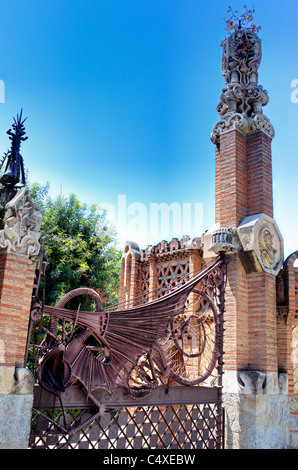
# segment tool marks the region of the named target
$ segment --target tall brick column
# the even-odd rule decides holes
[[[215,166],[216,188],[215,225],[205,237],[204,257],[210,257],[222,250],[227,254],[227,274],[224,352],[224,391],[226,418],[226,446],[230,448],[286,448],[288,440],[286,417],[288,405],[287,389],[284,383],[285,375],[279,373],[277,346],[276,278],[283,261],[283,241],[273,217],[271,142],[275,132],[269,120],[262,112],[262,107],[268,103],[267,93],[258,82],[258,69],[261,59],[261,42],[258,36],[249,29],[239,29],[226,38],[223,49],[223,73],[226,81],[217,110],[221,117],[213,129],[211,138],[216,147]]]
[[[28,188],[22,188],[6,206],[4,229],[0,231],[0,448],[27,448],[30,430],[33,396],[33,377],[24,363],[28,331],[28,327],[36,262],[40,254],[39,235],[39,230],[41,222],[41,216],[37,206],[30,200]]]

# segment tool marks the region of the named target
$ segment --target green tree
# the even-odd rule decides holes
[[[89,206],[80,202],[75,195],[71,194],[68,198],[61,196],[54,198],[49,197],[49,184],[42,186],[35,183],[30,187],[31,199],[39,204],[43,220],[41,230],[41,242],[44,246],[44,250],[48,255],[49,263],[47,267],[44,287],[46,304],[53,305],[66,293],[79,287],[88,287],[94,289],[101,295],[104,307],[108,307],[117,302],[119,287],[121,252],[117,249],[115,241],[115,229],[107,224],[105,212],[95,205]],[[70,308],[77,308],[80,303],[81,310],[91,310],[94,302],[88,297],[73,299]]]

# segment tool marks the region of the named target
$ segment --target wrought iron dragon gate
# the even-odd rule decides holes
[[[99,294],[90,289],[82,288],[69,292],[53,307],[45,305],[38,298],[39,282],[45,271],[46,262],[41,262],[36,272],[36,282],[32,301],[31,324],[28,337],[28,347],[35,358],[35,371],[37,382],[35,386],[30,448],[222,448],[223,422],[221,387],[223,344],[223,329],[225,266],[224,255],[220,257],[195,275],[187,282],[160,298],[131,308],[103,311]],[[67,302],[78,295],[89,295],[95,300],[95,312],[66,309]],[[34,336],[38,324],[44,332],[42,341],[36,343]]]

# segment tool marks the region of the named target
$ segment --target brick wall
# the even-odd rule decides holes
[[[128,241],[123,251],[122,260],[119,301],[119,305],[130,307],[157,298],[166,291],[168,292],[167,287],[173,289],[175,286],[175,280],[177,277],[177,282],[189,279],[189,275],[198,271],[204,262],[202,254],[202,249],[194,247],[190,248],[186,246],[190,240],[188,236],[179,241],[175,239],[168,243],[164,241],[152,247],[142,250],[134,249]],[[179,263],[184,266],[184,272],[179,275]],[[167,268],[171,271],[167,274]]]

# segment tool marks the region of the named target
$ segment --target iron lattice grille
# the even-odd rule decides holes
[[[168,293],[180,285],[185,284],[189,279],[189,262],[186,258],[185,260],[181,260],[176,263],[172,261],[170,262],[165,261],[157,266],[157,296],[158,298]]]
[[[87,419],[92,417],[92,409],[75,408],[62,410],[54,408],[37,411],[33,414],[30,447],[36,449],[57,449],[61,448],[74,449],[216,449],[221,448],[221,406],[214,394],[214,403],[210,402],[206,403],[176,404],[177,393],[172,393],[173,399],[169,399],[167,391],[165,388],[163,392],[167,399],[168,405],[154,404],[154,396],[150,400],[153,404],[139,402],[133,406],[124,406],[111,401],[102,416],[96,419],[70,438],[63,431],[64,423],[78,425]],[[186,387],[180,387],[179,396],[183,393],[193,396],[190,390],[180,390]]]

